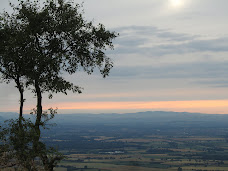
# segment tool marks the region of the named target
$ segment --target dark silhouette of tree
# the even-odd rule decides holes
[[[184,170],[180,167],[176,170],[180,171]]]
[[[69,2],[65,2],[62,0],[46,0],[41,7],[38,1],[20,0],[18,6],[11,5],[15,11],[11,14],[5,12],[1,15],[0,30],[0,71],[4,80],[8,82],[14,80],[20,93],[20,104],[19,125],[22,121],[24,100],[23,94],[26,87],[31,88],[37,99],[37,106],[33,113],[37,117],[33,126],[33,137],[32,141],[34,154],[33,158],[40,157],[46,170],[53,170],[54,160],[49,160],[44,149],[44,144],[40,142],[40,127],[45,125],[45,113],[42,108],[42,94],[46,92],[50,93],[49,98],[52,98],[52,93],[62,93],[67,94],[68,90],[77,93],[81,93],[81,88],[68,81],[63,77],[63,73],[73,74],[79,70],[82,70],[89,74],[93,73],[94,69],[98,69],[103,77],[107,77],[113,65],[111,59],[105,55],[105,50],[109,48],[113,49],[112,41],[118,35],[114,32],[110,32],[101,24],[94,26],[92,22],[85,21],[80,5]]]
[[[13,80],[16,84],[16,88],[19,90],[20,96],[20,104],[19,117],[21,121],[23,113],[24,95],[24,88],[25,86],[23,81],[26,67],[26,66],[23,65],[26,64],[26,60],[22,55],[26,45],[28,42],[26,44],[26,35],[22,32],[20,27],[15,17],[10,17],[8,13],[7,12],[3,13],[1,17],[0,28],[0,65],[1,79],[7,83],[8,83]]]

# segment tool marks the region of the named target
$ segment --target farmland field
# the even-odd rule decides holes
[[[48,144],[54,145],[68,157],[55,168],[56,171],[73,170],[121,171],[130,170],[154,171],[165,170],[196,170],[213,171],[228,170],[228,124],[220,124],[214,121],[214,124],[200,123],[189,121],[184,124],[180,122],[170,122],[165,125],[162,121],[158,123],[146,123],[142,124],[128,123],[124,124],[115,122],[113,123],[79,123],[76,125],[60,125],[52,131],[48,132],[43,140]]]
[[[158,136],[159,137],[154,136],[146,137],[123,139],[116,139],[115,141],[125,142],[126,147],[122,148],[111,148],[105,152],[99,152],[103,149],[97,149],[94,151],[87,154],[77,153],[76,149],[74,153],[68,155],[66,160],[58,165],[63,167],[55,170],[64,170],[64,167],[74,170],[78,169],[87,170],[85,169],[93,170],[142,170],[178,170],[179,167],[185,170],[228,170],[228,158],[222,158],[228,155],[228,146],[225,138],[197,136]],[[93,138],[103,143],[110,142],[109,138],[87,137],[89,139]]]

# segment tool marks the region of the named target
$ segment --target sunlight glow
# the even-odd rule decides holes
[[[109,102],[80,102],[64,103],[56,104],[59,108],[61,110],[66,110],[73,109],[77,111],[78,110],[92,110],[90,111],[99,110],[130,110],[128,109],[135,110],[143,110],[141,111],[150,110],[170,111],[185,112],[195,112],[219,114],[228,114],[228,100],[197,100],[195,101],[147,101],[143,102],[141,101]],[[46,108],[46,106],[43,107]]]
[[[175,8],[180,8],[183,4],[183,0],[170,0],[171,6]]]

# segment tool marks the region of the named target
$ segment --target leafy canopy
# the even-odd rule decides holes
[[[81,70],[91,75],[96,67],[104,78],[109,75],[110,70],[113,66],[111,59],[105,55],[105,50],[109,48],[113,49],[113,39],[117,37],[118,33],[107,31],[101,23],[94,27],[92,22],[86,21],[83,17],[80,5],[74,3],[70,1],[66,2],[62,0],[46,0],[43,5],[39,6],[39,1],[25,0],[19,0],[19,6],[11,5],[15,11],[11,14],[5,12],[0,15],[0,72],[3,80],[7,82],[14,80],[20,93],[20,113],[19,120],[11,122],[10,129],[6,133],[11,146],[3,146],[7,149],[12,147],[12,151],[23,166],[29,170],[37,170],[32,166],[35,157],[39,157],[42,161],[45,170],[52,170],[56,163],[64,157],[54,150],[46,148],[45,144],[40,141],[41,132],[40,126],[46,127],[48,121],[54,117],[55,110],[50,109],[51,116],[49,117],[42,109],[42,93],[46,92],[53,93],[67,93],[68,90],[75,92],[81,93],[81,88],[68,81],[63,77],[63,73],[73,74],[78,71]],[[25,120],[22,115],[23,104],[24,100],[23,95],[25,87],[32,87],[37,99],[37,106],[33,113],[35,114],[35,124],[29,120]],[[0,133],[0,138],[4,136]]]
[[[0,63],[1,67],[0,71],[5,74],[5,78],[14,78],[15,73],[21,77],[26,77],[26,85],[35,85],[35,80],[39,85],[43,93],[45,91],[58,93],[59,92],[66,93],[67,90],[71,90],[74,92],[81,92],[80,88],[65,80],[62,75],[65,72],[72,74],[81,69],[89,74],[93,72],[95,68],[98,68],[103,77],[106,77],[113,66],[111,59],[105,55],[104,51],[108,48],[114,49],[113,48],[112,40],[118,35],[114,32],[109,32],[101,23],[97,26],[93,26],[93,23],[85,20],[80,9],[80,5],[69,2],[50,0],[45,1],[41,8],[38,1],[33,2],[29,0],[24,1],[20,0],[19,6],[13,6],[14,12],[11,16],[6,12],[1,16],[0,33],[1,42],[0,55]]]

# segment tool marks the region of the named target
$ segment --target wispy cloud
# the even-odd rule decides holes
[[[160,56],[176,54],[182,54],[198,52],[228,52],[228,37],[216,37],[218,38],[203,37],[199,35],[192,35],[176,33],[170,30],[163,30],[156,27],[130,26],[132,27],[123,27],[115,29],[120,33],[120,36],[115,43],[119,45],[118,46],[115,51],[115,54],[137,54],[149,56]]]
[[[179,65],[157,66],[150,66],[152,67],[146,66],[125,66],[113,68],[113,70],[111,74],[112,77],[132,77],[154,79],[158,79],[156,78],[162,79],[167,78],[171,79],[178,78],[225,78],[228,74],[227,65],[228,67],[228,62],[210,62],[204,61],[206,62],[198,62],[186,63]]]

